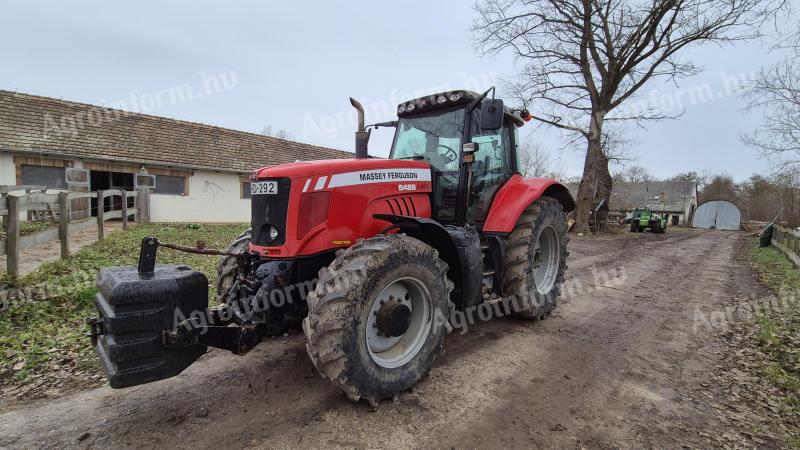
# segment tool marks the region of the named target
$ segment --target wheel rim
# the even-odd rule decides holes
[[[559,238],[556,231],[551,225],[542,230],[537,239],[533,251],[533,274],[535,289],[541,294],[546,294],[551,291],[557,279],[559,263],[560,263]]]
[[[394,368],[399,367],[407,363],[417,355],[424,344],[430,332],[431,298],[429,291],[421,281],[412,277],[404,277],[389,283],[373,301],[367,322],[365,335],[367,347],[371,358],[377,364],[386,368]],[[411,310],[410,319],[407,330],[402,335],[393,337],[381,333],[378,326],[378,316],[381,309],[388,301],[398,302]]]

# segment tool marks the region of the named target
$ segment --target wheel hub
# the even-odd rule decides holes
[[[412,359],[422,348],[431,329],[432,305],[430,293],[424,283],[413,277],[403,277],[390,282],[374,299],[365,325],[365,336],[368,351],[373,361],[384,368],[394,368],[402,366]]]
[[[411,311],[409,307],[404,304],[398,299],[383,303],[379,310],[376,322],[378,330],[385,335],[391,337],[395,337],[402,336],[408,329],[411,322]]]

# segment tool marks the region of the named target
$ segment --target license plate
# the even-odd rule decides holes
[[[260,182],[255,182],[251,183],[251,195],[255,195],[278,194],[278,181],[262,181]]]

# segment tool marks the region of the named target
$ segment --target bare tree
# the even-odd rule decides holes
[[[544,177],[552,172],[551,168],[552,162],[549,153],[544,151],[541,146],[529,139],[522,142],[519,148],[519,156],[520,170],[524,177],[535,178],[540,178]]]
[[[262,130],[261,134],[265,136],[269,136],[281,139],[288,140],[294,140],[294,135],[290,132],[283,129],[273,130],[272,125],[268,125]]]
[[[699,173],[695,171],[687,171],[689,172],[680,173],[668,178],[666,181],[679,182],[691,182],[697,184],[705,184],[707,180],[707,176]]]
[[[655,180],[655,179],[646,168],[639,166],[631,166],[624,169],[621,173],[622,179],[627,182],[632,182],[636,183],[645,182],[651,182]]]
[[[730,175],[723,174],[713,176],[708,184],[707,183],[699,194],[699,199],[700,203],[712,200],[726,200],[735,203],[739,203],[739,195],[738,190],[739,188]]]
[[[742,134],[741,139],[746,143],[759,149],[761,156],[769,160],[777,171],[797,171],[800,167],[800,41],[796,32],[789,50],[789,56],[786,60],[768,68],[762,69],[752,82],[746,94],[750,101],[748,110],[764,110],[764,115],[760,128],[749,134]]]
[[[631,108],[629,100],[651,79],[663,77],[675,80],[698,73],[699,67],[681,58],[684,49],[703,43],[721,44],[759,37],[761,24],[785,4],[785,0],[483,0],[476,6],[477,16],[472,27],[477,49],[489,54],[510,50],[519,64],[518,82],[509,82],[507,88],[533,112],[534,118],[542,122],[577,134],[585,139],[587,147],[583,173],[578,193],[575,231],[587,231],[590,207],[600,198],[609,201],[612,179],[608,168],[609,160],[602,152],[602,136],[606,122],[631,120],[639,123],[668,117],[648,108]]]

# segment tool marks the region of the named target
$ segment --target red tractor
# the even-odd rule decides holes
[[[396,397],[426,375],[440,353],[453,316],[484,317],[491,312],[538,320],[550,314],[558,298],[566,267],[568,237],[564,214],[574,209],[574,202],[567,189],[553,179],[523,179],[519,170],[517,129],[530,119],[528,111],[505,108],[502,101],[469,91],[453,91],[412,100],[398,105],[398,120],[370,126],[396,128],[389,159],[372,158],[366,153],[369,136],[360,104],[351,99],[359,114],[355,159],[308,161],[264,167],[252,173],[252,228],[233,242],[219,265],[217,306],[209,307],[207,277],[187,267],[155,264],[158,239],[144,239],[138,267],[104,268],[98,278],[97,318],[90,320],[94,345],[114,389],[137,385],[177,375],[213,346],[243,355],[265,338],[303,327],[308,355],[319,373],[356,401],[364,398],[374,405],[379,399]]]

